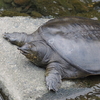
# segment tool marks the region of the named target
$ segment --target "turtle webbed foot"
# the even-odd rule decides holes
[[[3,38],[7,40],[11,43],[18,46],[21,46],[25,44],[24,41],[26,37],[27,39],[27,37],[26,33],[22,32],[21,33],[17,32],[12,32],[14,33],[4,33]]]
[[[51,71],[48,75],[47,77],[46,75],[46,81],[47,87],[50,91],[54,91],[54,92],[58,91],[58,90],[61,85],[61,81],[62,83],[61,79],[61,75],[55,70]]]
[[[4,33],[3,38],[7,40],[12,43],[16,40],[15,39],[12,35],[12,33]]]

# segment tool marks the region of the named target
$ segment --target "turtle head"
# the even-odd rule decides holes
[[[45,45],[46,44],[40,41],[34,41],[30,43],[25,43],[23,46],[18,48],[18,50],[20,50],[23,55],[24,55],[31,61],[35,64],[37,65],[41,65],[45,63],[47,63],[42,59],[44,59],[47,53],[47,46]]]

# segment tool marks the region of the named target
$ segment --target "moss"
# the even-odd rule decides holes
[[[100,7],[100,2],[92,2],[92,0],[82,0],[85,2],[81,2],[81,0],[32,0],[26,5],[21,6],[20,4],[20,6],[16,5],[17,6],[12,6],[9,4],[4,3],[3,0],[1,0],[0,1],[0,7],[4,7],[8,10],[6,11],[2,11],[0,15],[1,16],[27,16],[29,15],[36,18],[36,17],[49,16],[57,17],[70,16],[75,16],[90,17],[88,18],[94,17],[98,17],[100,20],[100,13],[94,10],[94,8],[98,10],[98,7]],[[19,1],[22,2],[30,1],[31,0],[13,0],[16,1],[18,3]],[[10,1],[8,0],[4,0],[5,1]],[[9,8],[9,9],[7,8],[8,6]]]
[[[99,11],[94,11],[96,10],[92,11],[91,11],[87,13],[79,13],[75,15],[78,16],[87,17],[90,18],[97,17],[99,21],[100,19],[100,13],[97,12]]]
[[[80,0],[34,0],[33,3],[37,8],[37,12],[38,11],[44,15],[45,16],[51,15],[54,16],[58,16],[56,17],[61,16],[66,16],[74,14],[77,12],[87,12],[88,11],[88,7],[84,4],[86,3],[80,2]]]
[[[39,13],[35,11],[32,11],[31,14],[32,17],[37,18],[38,17],[39,18],[43,16]]]
[[[6,3],[10,3],[14,0],[2,0]]]
[[[74,8],[76,12],[85,12],[89,11],[89,10],[85,3],[81,2],[79,1],[81,0],[69,0],[69,3],[72,4],[72,5]]]
[[[9,17],[16,16],[29,16],[29,15],[25,13],[21,13],[13,11],[7,11],[3,10],[5,11],[0,12],[0,16],[3,16],[1,17],[6,16],[11,16]]]
[[[84,2],[88,4],[88,3],[92,3],[92,0],[83,0]]]
[[[27,4],[27,3],[31,1],[29,0],[14,0],[15,3],[21,5]]]
[[[9,8],[11,6],[9,5],[3,2],[5,1],[1,0],[0,1],[0,9],[3,8]]]
[[[70,14],[69,13],[68,9],[67,9],[58,2],[58,0],[34,0],[33,4],[34,3],[35,6],[36,4],[37,10],[38,11],[41,13],[45,16],[51,15],[54,16],[66,15]]]

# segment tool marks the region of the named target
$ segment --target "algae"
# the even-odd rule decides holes
[[[33,0],[35,1],[31,0],[24,0],[26,1],[22,0],[21,1],[19,0],[12,0],[14,1],[10,0],[0,0],[0,8],[4,8],[4,11],[0,11],[0,16],[30,16],[34,18],[39,18],[45,16],[43,17],[51,16],[56,17],[73,16],[78,16],[91,18],[96,17],[100,20],[100,1],[98,2],[94,2],[91,0]],[[3,3],[6,1],[13,1],[10,3]],[[31,1],[26,4],[23,3],[27,1]],[[19,4],[20,2],[21,4],[21,5]],[[16,4],[17,2],[17,6]]]
[[[10,8],[10,5],[9,5],[3,2],[5,1],[1,0],[0,1],[0,9],[3,8],[8,9],[6,8]]]
[[[21,13],[13,11],[3,10],[5,11],[1,11],[0,14],[1,17],[8,16],[12,17],[15,16],[29,16],[29,15],[25,13]]]

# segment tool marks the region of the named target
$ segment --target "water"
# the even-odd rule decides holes
[[[100,100],[100,84],[96,84],[96,85],[90,88],[87,88],[87,89],[83,91],[70,96],[65,99],[68,100]]]
[[[81,79],[71,80],[71,81],[75,83],[73,86],[68,87],[61,89],[57,92],[56,93],[50,92],[49,92],[45,94],[40,98],[35,99],[38,100],[100,100],[100,76],[89,76],[89,77]]]

